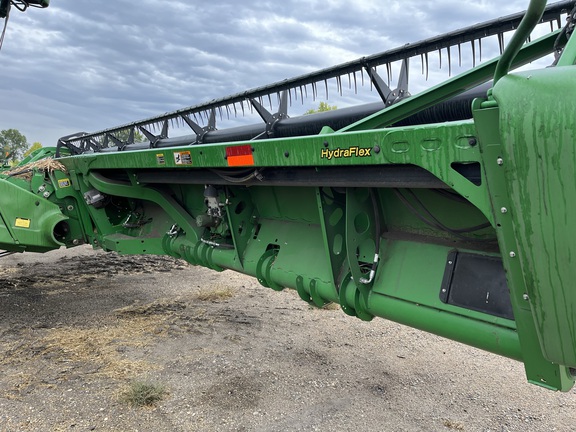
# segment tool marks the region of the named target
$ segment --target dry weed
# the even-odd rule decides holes
[[[230,298],[234,295],[234,291],[231,287],[214,286],[216,287],[203,288],[196,296],[197,300],[215,302],[223,300]]]

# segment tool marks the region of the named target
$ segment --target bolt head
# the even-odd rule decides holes
[[[497,157],[497,164],[500,166],[504,165],[503,164],[503,160],[500,156],[498,159]]]
[[[507,208],[506,207],[502,207],[501,209],[501,213],[504,214],[508,212]]]
[[[46,191],[43,193],[43,197],[46,198],[48,198],[50,196],[50,192]]]
[[[527,293],[524,293],[523,296],[523,300],[528,301],[529,299],[529,297]]]
[[[516,257],[516,253],[514,251],[510,251],[509,256],[512,258]]]

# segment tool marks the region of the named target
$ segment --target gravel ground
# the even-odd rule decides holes
[[[556,393],[527,384],[522,364],[381,319],[366,323],[333,309],[312,309],[290,289],[279,293],[259,286],[254,279],[230,272],[218,273],[162,257],[124,257],[80,248],[43,254],[19,254],[0,259],[0,431],[461,431],[575,431],[576,392]],[[165,390],[162,400],[152,406],[134,407],[125,402],[125,391],[137,382],[153,383]]]

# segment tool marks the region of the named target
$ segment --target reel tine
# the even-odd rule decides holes
[[[473,39],[471,42],[472,51],[473,63],[473,67],[477,66],[476,65],[476,55],[475,42]]]
[[[442,69],[442,53],[441,48],[438,49],[439,57],[439,69]]]
[[[462,44],[458,43],[458,49],[459,63],[459,67],[463,66],[462,65],[462,56],[461,45]]]
[[[481,63],[482,61],[482,39],[480,38],[478,39],[479,43],[479,59]]]
[[[449,78],[451,75],[451,47],[449,46],[445,49],[447,49],[447,56],[448,66]]]
[[[429,76],[429,63],[428,52],[425,53],[426,71],[426,81],[428,80]]]
[[[424,75],[424,57],[423,53],[420,54],[421,62],[421,74]]]

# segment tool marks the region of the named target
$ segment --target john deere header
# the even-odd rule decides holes
[[[573,90],[576,86],[576,38],[572,37],[576,15],[574,0],[551,4],[533,0],[526,13],[516,14],[313,73],[117,127],[62,137],[54,148],[43,148],[0,175],[0,247],[10,252],[43,251],[82,244],[126,254],[171,255],[216,270],[230,269],[252,275],[265,287],[277,290],[293,287],[304,301],[316,306],[336,301],[345,313],[367,321],[380,316],[524,362],[528,381],[547,388],[566,391],[573,386],[576,361],[576,208],[576,121]],[[422,61],[422,72],[427,73],[429,55],[460,53],[468,46],[474,52],[485,38],[496,38],[503,54],[414,96],[408,90],[408,61]],[[298,117],[288,117],[289,101],[307,95],[315,97],[328,81],[358,83],[364,73],[383,102]],[[217,119],[223,113],[240,113],[251,110],[259,113],[262,123],[229,129],[218,128]],[[551,54],[552,67],[509,74],[510,70]],[[377,71],[399,66],[398,83],[393,90]],[[548,34],[525,43],[537,23],[550,24]],[[170,128],[174,123],[190,129],[186,135],[174,136]],[[515,32],[505,50],[503,34]],[[265,108],[265,101],[278,100],[272,108]]]

